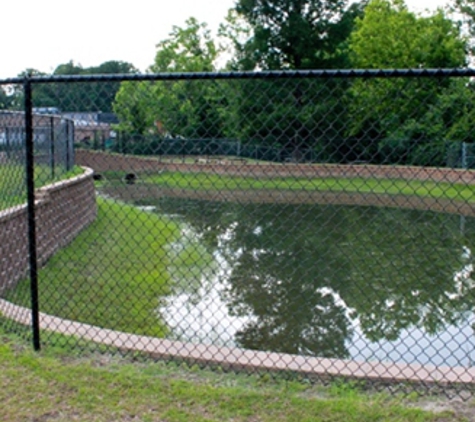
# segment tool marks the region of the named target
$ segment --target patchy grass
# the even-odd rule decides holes
[[[68,246],[55,254],[39,272],[39,301],[43,312],[64,318],[122,331],[161,337],[166,334],[166,329],[156,312],[161,297],[169,293],[170,276],[168,270],[169,262],[166,246],[178,237],[180,231],[178,225],[165,217],[142,211],[134,207],[108,200],[98,199],[98,218]],[[7,299],[25,306],[29,305],[28,299],[29,281],[25,280],[7,294]]]
[[[69,355],[54,347],[38,354],[30,351],[21,340],[0,330],[0,395],[2,422],[27,420],[44,421],[165,421],[169,422],[192,421],[274,421],[369,422],[373,421],[416,422],[456,422],[466,420],[451,411],[435,414],[408,407],[401,400],[380,394],[372,395],[363,393],[352,386],[343,387],[339,385],[326,389],[294,381],[273,380],[266,377],[220,373],[171,363],[145,361],[136,363],[126,359],[102,354],[92,354],[78,358]]]
[[[143,183],[148,183],[169,188],[176,188],[196,190],[291,190],[369,193],[396,195],[410,195],[470,202],[475,202],[475,186],[460,184],[425,181],[393,179],[337,178],[261,178],[229,176],[201,173],[192,174],[188,173],[168,172],[157,174],[142,174],[139,180]],[[111,172],[105,174],[107,179],[112,183],[121,178],[118,173]]]

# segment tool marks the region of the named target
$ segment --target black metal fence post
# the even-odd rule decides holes
[[[75,128],[74,123],[71,119],[68,123],[70,127],[68,141],[68,147],[70,151],[70,161],[68,164],[68,170],[72,170],[75,164],[75,149],[74,145],[75,139]]]
[[[55,127],[54,118],[52,115],[50,118],[50,157],[51,175],[51,179],[54,180],[55,174]]]
[[[8,127],[5,127],[5,137],[6,153],[6,157],[10,159],[11,153],[10,136]]]
[[[72,159],[71,155],[70,146],[71,129],[69,123],[70,122],[66,122],[65,129],[65,156],[66,170],[68,171],[72,169],[71,159]]]
[[[32,88],[30,79],[27,76],[24,81],[25,131],[26,163],[27,207],[28,205],[28,232],[29,254],[29,265],[30,279],[31,301],[32,329],[34,350],[39,351],[41,347],[40,342],[39,315],[38,284],[37,259],[36,234],[35,209],[35,194],[34,165],[34,150],[33,127],[32,100]]]

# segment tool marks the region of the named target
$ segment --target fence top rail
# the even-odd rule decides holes
[[[269,71],[191,72],[136,74],[107,74],[85,75],[63,75],[29,76],[5,79],[0,79],[0,85],[11,84],[22,84],[27,81],[32,84],[51,83],[92,82],[149,81],[178,80],[247,79],[274,79],[349,78],[399,78],[464,77],[475,77],[475,69],[469,68],[455,68],[451,69],[350,69],[328,70],[293,70]]]

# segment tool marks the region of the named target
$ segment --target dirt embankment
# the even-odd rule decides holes
[[[78,164],[93,168],[96,172],[115,171],[140,174],[146,172],[174,171],[185,173],[202,173],[263,178],[289,177],[312,178],[360,178],[406,180],[431,181],[437,183],[453,183],[475,185],[475,172],[468,170],[399,166],[309,164],[296,164],[292,163],[280,164],[270,163],[260,164],[238,160],[224,160],[197,158],[189,162],[174,162],[164,161],[154,158],[131,156],[91,151],[81,150],[76,153],[76,160]],[[404,195],[396,195],[372,193],[286,190],[214,190],[213,191],[170,188],[139,183],[134,185],[114,186],[105,188],[105,192],[112,196],[120,197],[125,200],[137,200],[151,198],[172,197],[244,203],[256,202],[263,203],[308,203],[391,207],[425,210],[471,216],[475,216],[475,204],[447,199]]]
[[[470,184],[475,184],[475,172],[470,170],[423,167],[399,166],[365,165],[318,164],[276,163],[261,163],[249,162],[244,160],[195,158],[190,162],[165,161],[154,157],[143,157],[85,150],[77,150],[76,155],[76,164],[91,167],[97,172],[114,171],[120,171],[138,173],[146,172],[175,171],[186,173],[203,173],[258,177],[297,177],[348,178],[399,179]]]

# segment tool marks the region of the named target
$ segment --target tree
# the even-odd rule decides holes
[[[347,7],[347,0],[326,0],[314,1],[292,0],[240,0],[227,19],[227,24],[221,27],[221,35],[230,42],[234,56],[228,65],[232,70],[319,69],[342,68],[349,66],[347,42],[356,16],[362,16],[365,2],[354,3]],[[297,161],[316,160],[331,160],[336,148],[334,144],[344,123],[343,96],[347,85],[346,81],[333,79],[317,80],[282,80],[243,81],[233,85],[235,92],[230,96],[233,127],[226,132],[232,137],[239,139],[242,145],[250,144],[256,148],[280,151],[280,159]]]
[[[158,142],[163,138],[177,137],[190,139],[211,138],[221,138],[223,124],[220,112],[221,103],[225,100],[225,95],[217,82],[181,80],[179,81],[137,82],[123,82],[116,96],[113,108],[121,120],[117,128],[122,132],[141,136],[154,136]],[[174,26],[170,36],[158,44],[154,63],[149,69],[154,72],[205,72],[215,70],[215,64],[220,50],[212,38],[206,24],[200,23],[193,17],[186,21],[186,27]],[[136,141],[136,151],[144,153],[151,148],[145,146],[146,141]]]
[[[196,18],[192,17],[185,21],[185,27],[174,26],[168,39],[163,40],[157,44],[157,51],[154,63],[150,68],[153,72],[190,72],[211,71],[215,70],[215,61],[219,53],[219,49],[212,38],[210,31],[205,23],[199,23]]]
[[[441,133],[434,133],[432,125],[427,124],[431,119],[426,113],[434,113],[434,108],[440,96],[450,91],[451,82],[448,78],[428,79],[381,78],[369,80],[358,80],[352,86],[349,92],[350,128],[348,135],[364,142],[364,147],[360,158],[368,161],[393,163],[427,165],[445,165],[444,140]],[[349,47],[353,66],[360,68],[452,68],[465,65],[466,43],[461,37],[457,25],[447,18],[442,10],[438,10],[434,15],[426,17],[418,16],[408,10],[403,0],[372,0],[366,8],[364,17],[356,20],[356,28],[350,37]]]
[[[362,13],[364,2],[351,4],[350,8],[346,7],[347,0],[239,0],[236,5],[235,10],[252,28],[251,35],[244,45],[238,46],[240,52],[245,53],[241,59],[241,67],[246,68],[255,67],[265,69],[304,69],[319,68],[323,69],[343,67],[346,62],[344,44],[352,30],[354,18]]]
[[[82,97],[86,99],[85,108],[105,112],[112,112],[112,105],[116,94],[120,86],[119,82],[112,81],[108,82],[104,82],[88,83],[89,95],[83,95]],[[139,72],[131,63],[113,60],[105,62],[99,65],[83,69],[82,74],[90,74],[88,75],[99,74],[103,75],[112,74],[131,74]]]
[[[329,79],[295,79],[257,79],[235,82],[232,86],[235,92],[230,97],[229,117],[227,135],[240,141],[242,145],[262,149],[265,155],[271,155],[271,151],[280,151],[275,159],[297,161],[329,161],[336,158],[334,145],[335,141],[344,130],[344,96],[348,82],[343,80]],[[266,148],[270,153],[265,153]]]
[[[421,17],[409,11],[403,0],[372,0],[366,7],[364,17],[356,18],[356,27],[350,37],[350,52],[353,66],[366,69],[403,68],[447,68],[458,67],[465,64],[465,51],[466,45],[460,34],[458,27],[439,9],[434,15],[427,17]]]
[[[223,93],[219,89],[219,84],[212,81],[207,82],[180,81],[172,84],[162,83],[155,84],[155,96],[160,113],[159,119],[163,126],[168,132],[188,138],[218,138],[222,137],[219,109],[220,103],[225,100]],[[150,69],[155,72],[208,72],[216,70],[216,61],[221,50],[212,38],[211,33],[205,23],[199,23],[195,18],[191,18],[186,21],[186,28],[174,27],[171,37],[158,44],[158,50],[155,58],[155,62]]]
[[[12,104],[10,106],[17,110],[23,110],[24,106],[23,83],[18,85],[13,85],[11,88],[12,91],[11,96],[11,100]],[[37,76],[46,76],[46,74],[36,69],[32,68],[28,68],[18,74],[18,78],[32,77]],[[42,90],[34,89],[32,93],[34,106],[36,106],[36,103],[45,102],[49,101],[49,97],[43,95],[41,91]]]
[[[471,38],[470,43],[470,55],[472,58],[474,51],[475,46],[473,38],[475,37],[475,0],[455,0],[453,5],[450,11],[454,14],[453,19],[459,22],[459,24],[462,28],[466,30]]]
[[[6,89],[2,86],[0,86],[0,109],[3,110],[12,108],[14,104],[15,99],[13,95],[8,93],[7,93]]]
[[[61,111],[74,112],[85,112],[89,111],[112,112],[112,103],[119,86],[119,82],[110,82],[96,83],[86,82],[84,83],[53,83],[35,84],[33,91],[33,101],[35,107],[59,107]],[[58,65],[52,75],[87,75],[100,74],[133,73],[137,72],[136,68],[130,63],[118,61],[109,61],[93,67],[85,68],[71,61],[70,62]],[[46,74],[29,68],[26,72],[31,75],[42,76],[47,76]]]
[[[229,58],[226,64],[226,68],[229,70],[246,70],[253,69],[255,65],[254,61],[252,59],[252,53],[248,50],[252,47],[250,41],[252,34],[252,28],[243,16],[237,13],[236,9],[230,9],[225,19],[225,22],[221,24],[218,31],[218,35],[221,43],[221,47]]]

